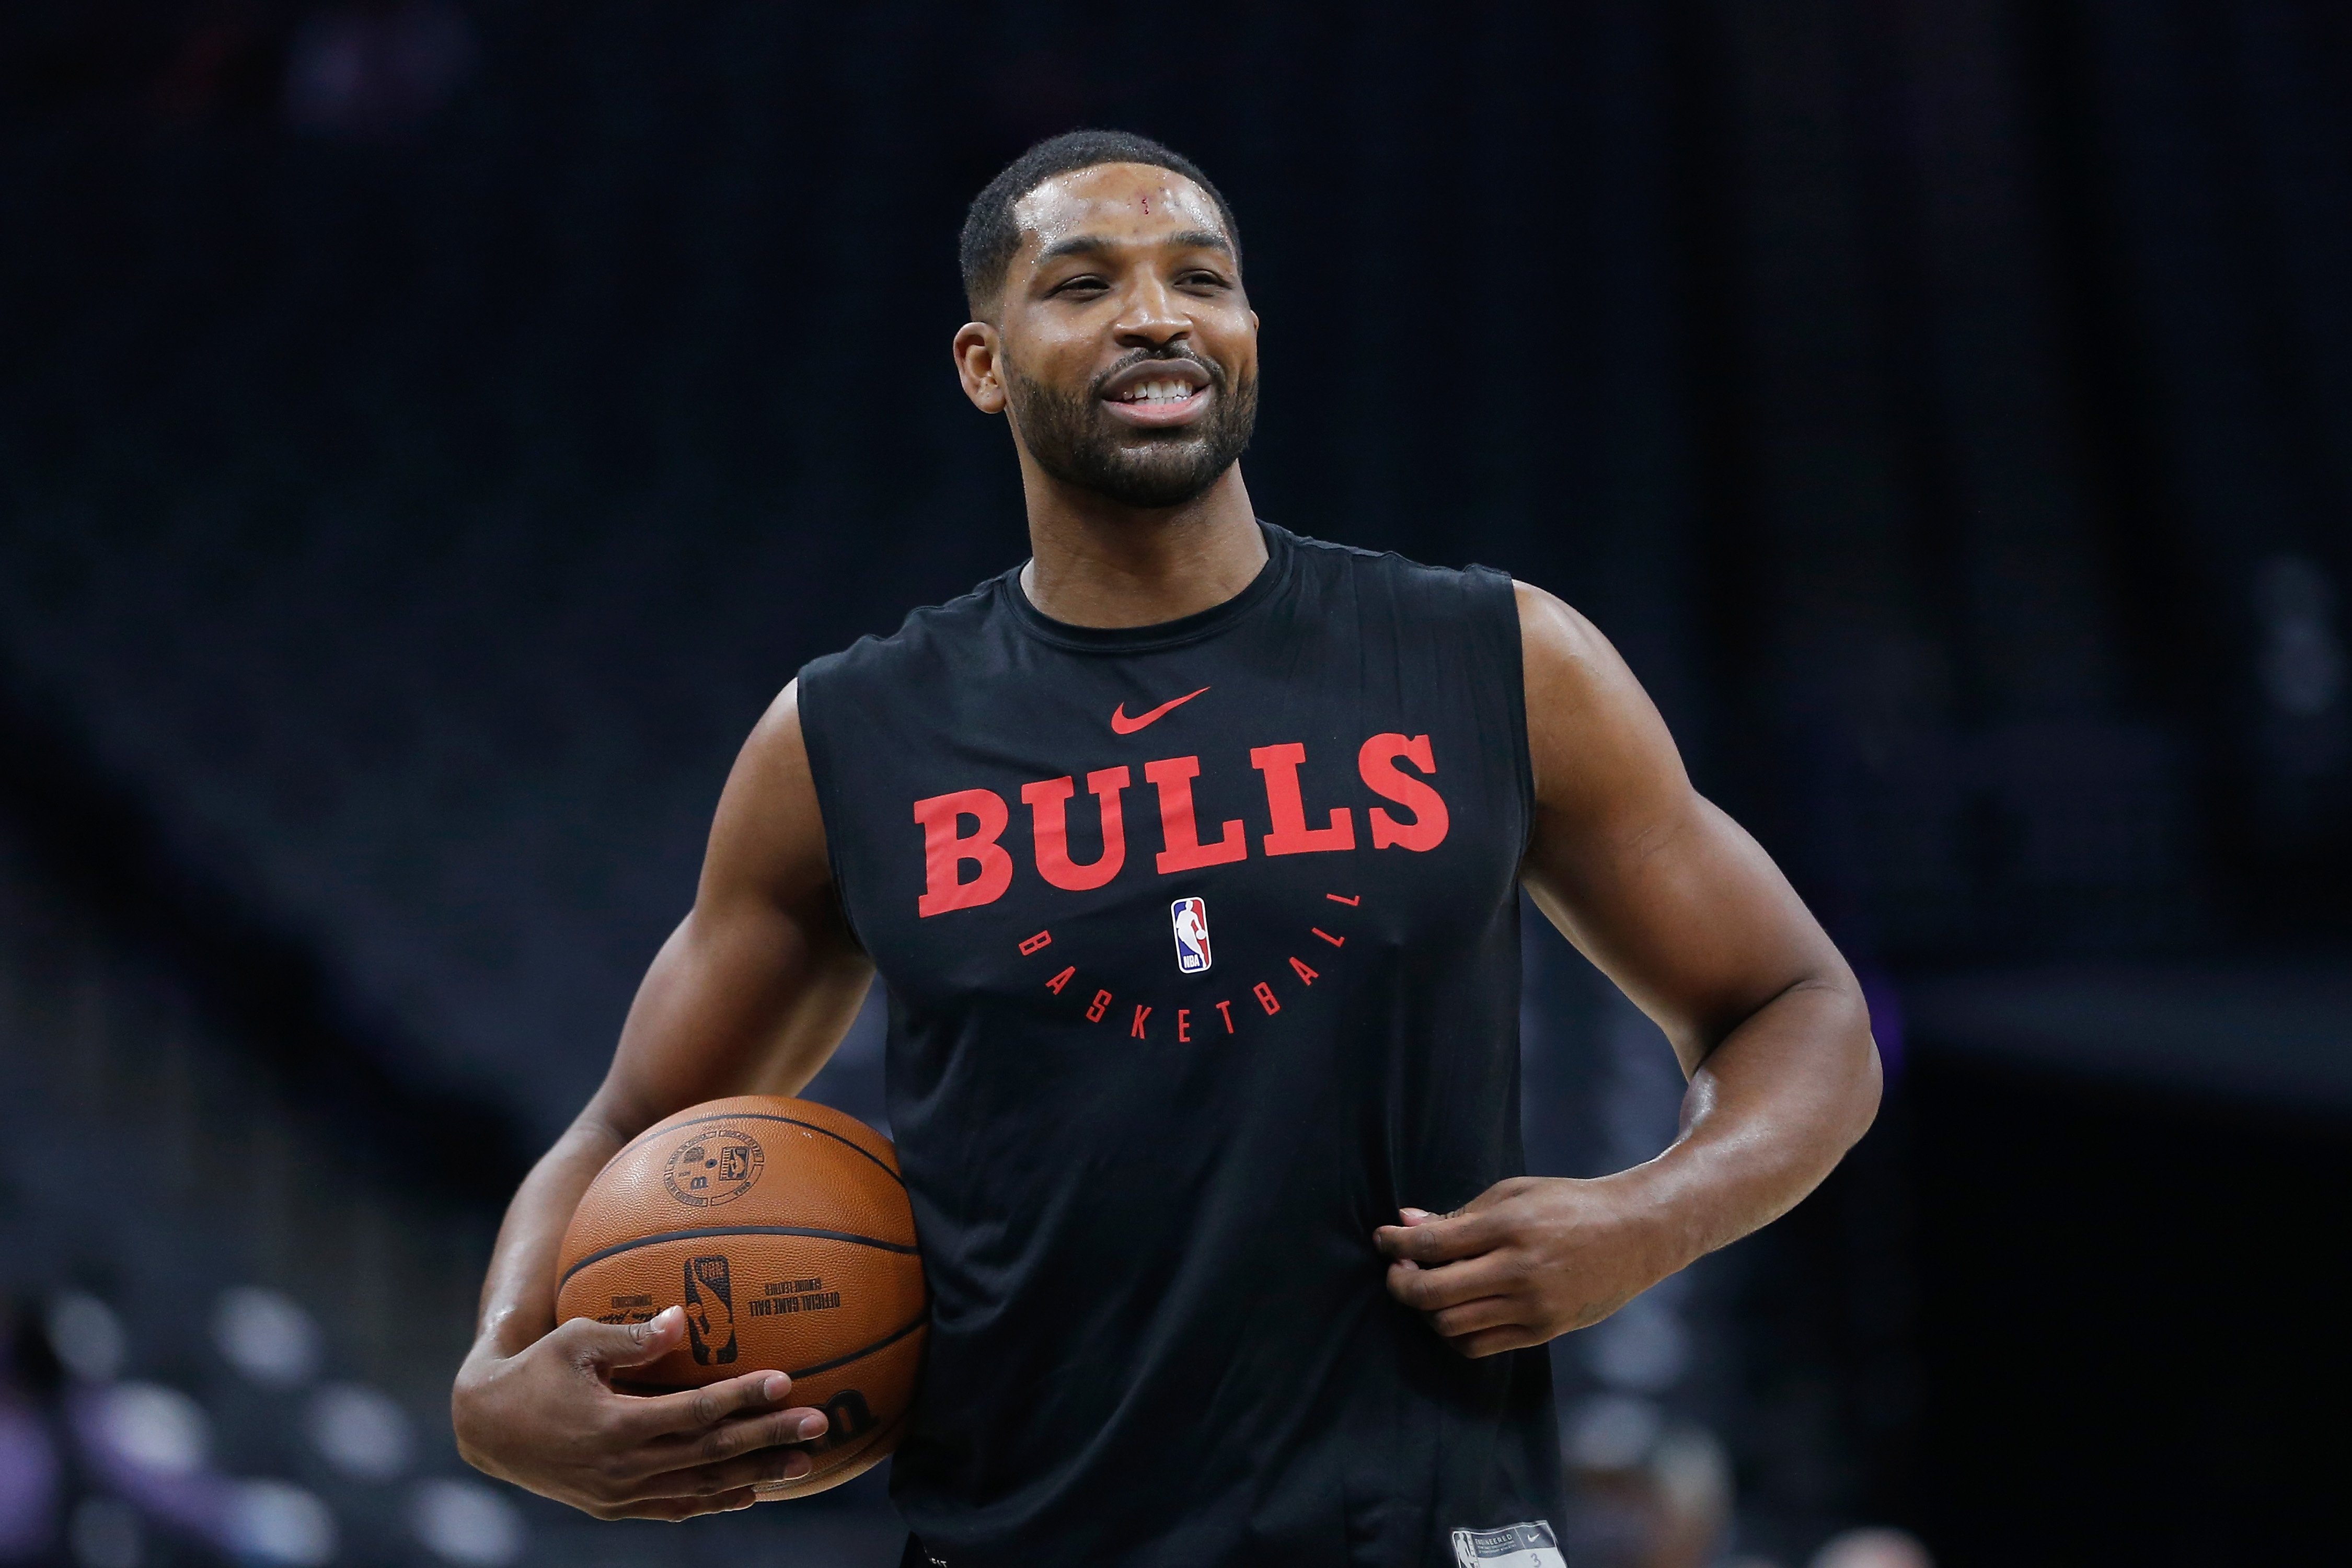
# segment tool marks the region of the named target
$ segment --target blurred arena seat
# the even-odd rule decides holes
[[[219,1561],[261,1565],[682,1563],[741,1535],[721,1521],[697,1536],[614,1531],[475,1477],[456,1457],[445,1419],[448,1377],[464,1351],[494,1214],[404,1190],[339,1148],[335,1128],[290,1105],[152,956],[121,943],[28,867],[21,841],[0,824],[0,1033],[13,1068],[0,1107],[0,1285],[15,1349],[0,1377],[0,1561],[68,1561],[89,1568],[144,1568]],[[800,1539],[811,1562],[879,1560],[890,1525],[872,1513],[870,1489],[763,1525],[763,1545]]]

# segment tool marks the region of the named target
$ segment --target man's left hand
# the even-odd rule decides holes
[[[1433,1329],[1464,1355],[1475,1358],[1544,1343],[1562,1333],[1598,1322],[1682,1264],[1662,1242],[1654,1213],[1622,1176],[1594,1181],[1519,1176],[1499,1183],[1454,1213],[1441,1216],[1412,1208],[1401,1210],[1402,1224],[1378,1227],[1374,1243],[1391,1263],[1386,1282],[1392,1297],[1425,1315]]]

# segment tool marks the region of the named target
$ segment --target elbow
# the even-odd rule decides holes
[[[1882,1102],[1884,1089],[1884,1071],[1882,1060],[1874,1037],[1864,1029],[1862,1038],[1861,1062],[1850,1095],[1850,1113],[1846,1145],[1849,1149],[1862,1139],[1874,1124]]]
[[[1884,1091],[1884,1068],[1872,1026],[1867,1001],[1858,982],[1847,974],[1820,976],[1799,984],[1783,995],[1801,998],[1802,1022],[1796,1026],[1807,1065],[1801,1073],[1812,1147],[1826,1162],[1822,1172],[1834,1166],[1867,1133],[1876,1119]]]
[[[1867,1004],[1858,984],[1852,984],[1848,1004],[1849,1017],[1841,1021],[1849,1043],[1847,1056],[1851,1065],[1845,1076],[1841,1110],[1842,1153],[1857,1143],[1874,1124],[1883,1099],[1885,1080],[1883,1061],[1871,1026]]]

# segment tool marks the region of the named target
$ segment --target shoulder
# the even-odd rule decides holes
[[[1515,579],[1510,583],[1529,680],[1534,681],[1539,666],[1548,678],[1582,685],[1609,684],[1620,671],[1628,681],[1633,677],[1615,648],[1593,623],[1563,600],[1540,587]]]
[[[1354,596],[1389,600],[1411,615],[1444,618],[1481,612],[1509,614],[1512,581],[1505,573],[1477,563],[1459,568],[1427,564],[1393,551],[1378,551],[1277,531],[1292,546],[1301,574]]]
[[[1557,807],[1580,798],[1633,800],[1657,789],[1686,789],[1680,759],[1663,720],[1624,659],[1597,626],[1574,608],[1547,591],[1515,580],[1511,586],[1518,615],[1530,753],[1539,803]]]
[[[981,584],[971,592],[940,605],[912,609],[893,634],[864,636],[847,647],[813,660],[801,670],[798,683],[804,696],[837,685],[852,685],[870,680],[905,679],[952,660],[987,634],[1001,599],[1004,578],[1000,576]]]
[[[1433,565],[1413,559],[1393,550],[1381,551],[1298,534],[1266,524],[1296,551],[1304,568],[1325,575],[1392,579],[1435,589],[1472,582],[1509,581],[1504,574],[1490,568],[1475,564],[1459,568]]]
[[[969,665],[973,649],[995,632],[1005,576],[996,576],[944,605],[926,605],[911,611],[887,637],[860,637],[845,648],[811,660],[800,671],[800,716],[812,731],[823,731],[834,712],[856,712],[856,705],[881,693],[930,681]]]
[[[801,680],[789,682],[757,722],[738,754],[721,795],[706,856],[700,897],[704,902],[750,891],[784,901],[830,881],[824,825],[803,728]]]

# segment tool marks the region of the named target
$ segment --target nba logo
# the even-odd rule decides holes
[[[1211,967],[1211,948],[1206,924],[1205,902],[1200,897],[1175,900],[1171,910],[1179,971],[1188,974],[1204,973]]]
[[[733,1363],[738,1358],[729,1261],[723,1254],[689,1258],[684,1265],[684,1303],[693,1358],[698,1364]]]

